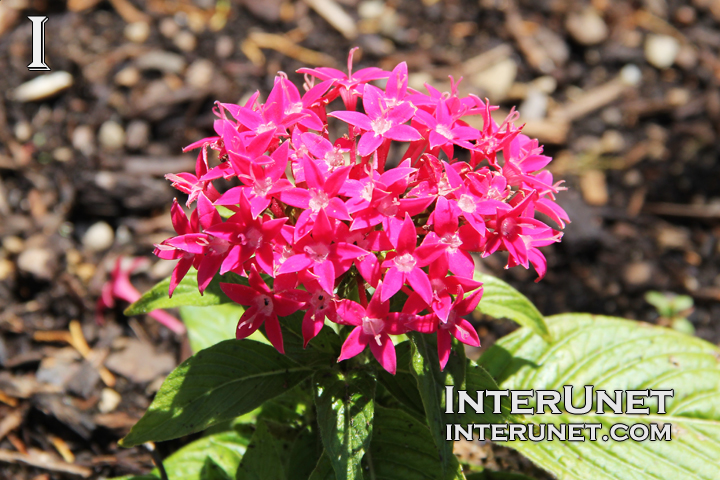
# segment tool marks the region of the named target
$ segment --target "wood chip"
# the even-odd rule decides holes
[[[330,56],[298,45],[285,36],[277,34],[271,34],[263,32],[251,32],[248,37],[257,47],[271,49],[304,63],[314,66],[336,66],[335,60]]]
[[[13,463],[15,464],[22,463],[46,470],[68,474],[87,478],[91,476],[93,471],[88,468],[72,464],[56,459],[48,453],[33,449],[27,454],[20,453],[4,449],[0,449],[0,462]]]
[[[152,19],[150,17],[136,8],[132,3],[127,0],[109,0],[113,7],[117,12],[127,23],[144,22],[149,23]]]
[[[65,441],[58,437],[53,435],[49,435],[49,439],[52,444],[64,460],[69,463],[74,463],[76,458]]]
[[[580,175],[580,186],[583,197],[589,205],[598,206],[603,206],[607,204],[609,199],[606,177],[604,172],[600,170],[587,170]]]
[[[550,117],[556,119],[563,119],[567,121],[572,121],[583,117],[594,111],[599,109],[618,99],[625,92],[631,88],[619,79],[614,79],[604,84],[587,90],[578,97],[573,100],[567,102],[551,111]]]
[[[96,6],[102,0],[68,0],[67,5],[68,10],[74,12],[79,12],[90,9]]]
[[[2,402],[12,407],[16,407],[18,403],[17,399],[12,397],[8,395],[2,391],[0,391],[0,402]]]
[[[643,213],[648,213],[652,214],[692,218],[709,219],[720,219],[720,204],[697,205],[685,204],[663,203],[647,203],[642,209]]]
[[[0,420],[0,440],[1,440],[18,427],[22,424],[24,417],[25,409],[14,409]]]
[[[358,32],[355,20],[333,0],[303,0],[314,10],[334,28],[342,34],[347,40],[353,40],[358,37]]]

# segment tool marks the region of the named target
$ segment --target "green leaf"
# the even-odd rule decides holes
[[[308,480],[336,480],[335,473],[331,462],[328,456],[327,452],[323,452],[315,468],[312,473],[308,478]]]
[[[163,464],[170,479],[197,480],[204,480],[203,471],[207,469],[214,469],[209,474],[220,475],[220,471],[226,477],[233,478],[242,457],[249,443],[246,438],[231,430],[226,432],[207,436],[199,439],[185,446],[164,460]],[[153,473],[159,477],[156,469]],[[209,461],[213,466],[207,467]]]
[[[520,326],[528,327],[546,340],[550,340],[549,332],[543,316],[527,298],[507,283],[493,276],[487,274],[475,272],[474,279],[483,283],[483,293],[482,298],[477,307],[477,311],[495,318],[507,318],[517,322]]]
[[[281,318],[280,321],[282,326],[284,342],[285,354],[291,358],[304,365],[309,363],[315,365],[331,367],[337,365],[337,359],[340,354],[342,342],[338,335],[328,326],[324,326],[316,337],[311,340],[306,348],[303,347],[302,325],[302,321],[304,313],[300,311],[290,316]]]
[[[367,449],[372,435],[374,406],[375,380],[364,372],[341,373],[331,371],[316,373],[313,378],[318,423],[323,444],[331,462],[338,480],[362,479],[361,460]]]
[[[410,411],[410,413],[420,418],[424,418],[425,414],[421,396],[417,386],[417,381],[410,371],[411,351],[411,341],[404,341],[396,346],[397,370],[395,375],[392,375],[383,369],[379,369],[378,375],[378,379],[391,395]]]
[[[129,447],[149,441],[161,441],[175,438],[202,430],[213,424],[250,412],[266,401],[288,390],[309,376],[315,369],[309,365],[300,365],[288,357],[277,352],[273,347],[247,339],[243,340],[228,340],[201,351],[178,366],[166,379],[148,410],[121,442],[122,446]]]
[[[627,320],[584,314],[566,314],[546,318],[555,343],[547,344],[525,327],[502,339],[481,357],[481,361],[500,382],[501,388],[522,389],[562,390],[564,385],[574,386],[573,405],[582,406],[585,402],[583,387],[588,384],[612,394],[616,390],[674,389],[674,398],[667,400],[667,414],[657,414],[657,401],[652,401],[650,415],[615,414],[606,406],[604,415],[595,414],[595,407],[586,415],[552,414],[525,416],[524,421],[536,423],[598,423],[604,426],[597,433],[598,441],[573,442],[549,441],[507,443],[562,480],[635,480],[676,478],[718,480],[720,470],[720,350],[708,342],[667,329]],[[672,441],[601,441],[610,425],[617,424],[672,424]]]
[[[244,311],[242,306],[232,303],[204,307],[188,306],[180,307],[180,315],[187,328],[189,340],[192,351],[196,353],[222,341],[235,338],[235,333],[238,322]]]
[[[486,470],[466,475],[466,480],[534,480],[532,478],[522,474],[506,472]]]
[[[439,451],[441,464],[445,478],[455,460],[453,452],[453,443],[446,440],[446,425],[460,423],[461,419],[455,415],[445,413],[445,387],[452,385],[456,390],[464,390],[466,361],[463,347],[458,342],[454,342],[454,346],[445,369],[441,371],[437,351],[437,345],[429,335],[412,332],[410,336],[412,344],[411,370],[416,379],[429,428],[435,444]]]
[[[205,462],[200,474],[200,480],[232,480],[232,477],[225,472],[221,467],[210,458],[208,457]]]
[[[237,469],[236,480],[286,480],[284,465],[284,453],[283,443],[272,435],[265,421],[259,420],[257,424],[257,428],[246,453]]]
[[[314,471],[323,452],[321,441],[317,433],[306,427],[297,437],[291,449],[288,461],[287,480],[307,480]],[[331,464],[329,467],[334,479],[334,474]]]
[[[514,418],[510,412],[510,403],[508,397],[502,397],[500,404],[501,413],[494,413],[494,399],[485,395],[483,399],[483,413],[476,413],[473,408],[466,407],[466,414],[458,414],[459,422],[464,425],[470,423],[504,423]],[[466,384],[465,388],[468,394],[473,400],[477,399],[477,391],[499,390],[500,388],[497,383],[486,369],[472,361],[468,361],[466,368]],[[457,399],[457,388],[454,395]],[[457,411],[457,404],[453,410]]]
[[[444,472],[439,459],[439,455],[433,441],[433,437],[427,427],[402,410],[384,408],[377,405],[375,413],[375,423],[372,441],[370,447],[370,455],[366,455],[366,462],[370,471],[366,478],[371,478],[377,480],[437,480],[464,479],[462,472],[456,458],[452,456]]]
[[[172,297],[168,297],[170,278],[161,281],[143,295],[125,310],[124,314],[128,316],[144,314],[156,309],[186,306],[207,306],[223,304],[232,302],[221,290],[219,283],[223,282],[247,284],[247,280],[234,273],[229,272],[222,276],[215,276],[202,296],[198,290],[197,271],[191,270],[184,278],[176,288]]]

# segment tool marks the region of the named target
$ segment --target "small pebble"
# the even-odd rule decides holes
[[[0,257],[0,281],[6,280],[8,278],[13,274],[14,270],[14,265],[12,261]]]
[[[53,253],[47,249],[38,247],[25,250],[18,256],[17,263],[18,268],[22,271],[30,274],[40,279],[49,280],[54,276],[54,267],[55,259]]]
[[[679,22],[686,25],[690,25],[694,23],[696,19],[696,12],[694,8],[687,5],[685,5],[678,8],[675,13],[675,17],[677,20]]]
[[[531,120],[539,120],[545,118],[549,100],[548,96],[544,93],[534,88],[529,88],[525,99],[518,109],[522,117],[522,121]]]
[[[580,13],[573,13],[568,16],[566,23],[566,27],[571,36],[579,43],[583,45],[595,45],[601,43],[607,38],[608,30],[606,23],[594,9],[588,9]]]
[[[666,101],[671,105],[675,107],[685,106],[691,99],[691,94],[688,89],[680,88],[673,88],[669,90],[666,96]]]
[[[658,35],[652,34],[647,37],[644,50],[646,59],[649,63],[657,68],[662,69],[668,68],[674,63],[679,51],[680,47],[678,40],[671,36],[667,35]]]
[[[92,128],[87,125],[81,125],[76,127],[72,135],[72,144],[75,149],[87,156],[92,155],[95,151],[95,135]]]
[[[118,85],[131,88],[136,85],[140,81],[141,77],[140,71],[136,67],[132,66],[128,66],[119,71],[115,76],[115,81]]]
[[[147,122],[140,120],[133,120],[128,125],[126,133],[126,144],[128,148],[138,150],[147,146],[149,142],[150,132],[150,127]]]
[[[73,152],[71,148],[65,147],[59,147],[54,149],[52,153],[53,159],[59,162],[67,162],[73,159]]]
[[[474,86],[484,90],[493,102],[498,102],[505,98],[507,93],[514,82],[517,74],[517,65],[512,58],[507,58],[471,77],[471,82]]]
[[[601,145],[603,152],[608,153],[617,153],[622,151],[625,147],[625,141],[623,135],[617,130],[606,130],[601,139]]]
[[[150,34],[150,27],[148,23],[143,21],[139,21],[126,25],[124,32],[125,37],[129,40],[133,42],[141,44],[145,42],[148,38]]]
[[[111,226],[105,222],[99,221],[92,225],[83,236],[82,241],[83,246],[88,250],[95,252],[99,252],[107,249],[111,247],[114,241],[114,232]]]
[[[170,52],[158,50],[154,50],[138,57],[136,60],[136,66],[142,70],[157,70],[169,73],[180,73],[185,68],[186,63],[183,57],[178,54]]]
[[[32,137],[33,133],[32,127],[30,123],[26,121],[20,121],[15,125],[14,132],[15,136],[18,141],[22,143],[26,142]]]
[[[370,0],[361,2],[358,6],[358,15],[363,19],[376,19],[380,17],[384,13],[385,9],[385,2],[378,0]]]
[[[55,95],[72,86],[74,81],[73,77],[69,72],[59,71],[37,77],[21,85],[15,89],[11,97],[14,100],[22,102],[31,102],[46,99]]]
[[[180,31],[180,27],[174,19],[168,17],[164,17],[160,22],[159,27],[160,33],[164,36],[168,38],[172,38]]]
[[[20,238],[16,236],[6,236],[2,242],[2,246],[8,253],[15,254],[21,253],[24,249],[25,245],[24,241]]]
[[[102,124],[98,133],[98,138],[101,145],[105,150],[117,150],[123,147],[125,143],[125,132],[122,126],[115,121],[109,120]]]
[[[204,59],[199,59],[192,63],[188,68],[186,75],[186,82],[191,86],[198,89],[205,89],[211,82],[214,75],[214,67],[211,61]]]
[[[630,285],[634,285],[636,286],[646,284],[650,279],[652,275],[652,265],[647,262],[635,262],[626,266],[623,275],[624,280]]]
[[[117,392],[110,388],[103,388],[101,394],[101,398],[98,404],[98,410],[102,413],[109,413],[115,410],[119,405],[122,400],[122,396]]]
[[[628,64],[623,67],[620,72],[620,79],[625,85],[632,86],[637,86],[642,80],[642,72],[639,67],[633,64]]]
[[[228,58],[233,54],[234,48],[234,43],[232,37],[225,35],[218,37],[215,47],[215,52],[218,57],[222,59]]]
[[[184,30],[177,33],[173,38],[173,43],[182,51],[186,52],[190,52],[194,51],[197,46],[197,40],[194,34],[188,31]]]

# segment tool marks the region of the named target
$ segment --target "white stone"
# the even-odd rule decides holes
[[[608,35],[608,29],[606,23],[594,9],[587,9],[580,13],[573,13],[568,16],[566,23],[566,27],[571,36],[579,43],[585,45],[595,45],[604,41]]]
[[[122,399],[122,397],[119,393],[114,390],[110,388],[104,388],[101,393],[101,398],[98,404],[98,410],[102,413],[109,413],[115,410],[119,405]]]
[[[88,250],[95,252],[99,252],[107,249],[111,247],[114,241],[114,232],[111,226],[105,222],[99,221],[91,226],[84,235],[82,239],[83,246]]]
[[[214,68],[212,62],[206,59],[198,59],[189,66],[186,75],[186,82],[191,86],[198,89],[204,89],[211,83],[214,73]]]
[[[125,132],[122,126],[117,122],[110,120],[103,123],[99,130],[98,135],[99,141],[102,147],[107,150],[116,150],[122,148],[125,142]]]
[[[21,85],[15,89],[11,97],[14,100],[22,102],[29,102],[41,100],[51,97],[72,86],[74,81],[73,77],[69,72],[59,71],[37,77]]]
[[[126,144],[129,149],[141,149],[147,146],[149,142],[150,132],[150,127],[147,122],[140,120],[133,120],[128,125],[126,135]]]
[[[620,79],[625,85],[632,86],[637,86],[641,82],[642,78],[642,72],[639,67],[633,64],[628,64],[623,67],[620,72]]]
[[[173,37],[173,43],[181,50],[185,52],[190,52],[196,49],[197,44],[197,40],[195,36],[190,31],[183,30]]]
[[[649,63],[657,68],[662,69],[668,68],[674,63],[679,51],[680,47],[678,40],[671,36],[667,35],[658,35],[652,34],[647,37],[644,50],[646,59]]]
[[[87,125],[81,125],[76,127],[72,135],[72,144],[75,149],[87,156],[94,154],[95,149],[95,136],[92,128]]]
[[[148,38],[150,34],[150,27],[148,23],[143,21],[138,21],[127,25],[124,30],[124,34],[127,39],[133,42],[141,44],[145,42]]]
[[[180,55],[170,52],[158,50],[155,50],[142,55],[136,59],[136,66],[142,70],[158,70],[164,72],[177,74],[182,72],[186,65],[184,58]]]
[[[43,248],[30,248],[25,250],[18,256],[17,265],[20,270],[31,274],[36,277],[48,280],[53,276],[52,266],[54,259],[52,252]]]
[[[517,75],[517,65],[512,58],[507,58],[474,75],[471,79],[473,85],[484,90],[488,95],[492,102],[497,102],[505,98]]]

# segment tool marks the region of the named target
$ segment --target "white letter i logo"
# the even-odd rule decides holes
[[[33,71],[47,71],[52,70],[44,63],[45,49],[45,30],[44,25],[48,18],[47,16],[30,16],[26,17],[32,22],[32,62],[28,66],[28,70]]]

